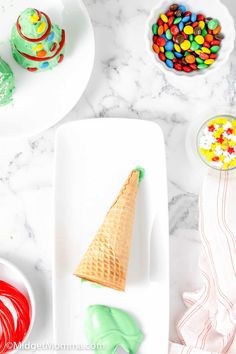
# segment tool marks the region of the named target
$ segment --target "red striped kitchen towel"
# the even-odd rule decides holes
[[[203,286],[200,290],[193,293],[186,293],[182,296],[188,309],[184,316],[178,323],[177,328],[179,339],[179,344],[175,343],[171,343],[169,353],[174,354],[221,354],[225,353],[232,354],[236,354],[236,174],[233,172],[218,172],[213,171],[205,178],[202,191],[199,202],[200,215],[199,228],[202,244],[202,251],[199,263],[200,270],[203,282]]]

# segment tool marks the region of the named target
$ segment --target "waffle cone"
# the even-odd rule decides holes
[[[138,170],[133,170],[122,188],[117,198],[108,212],[102,225],[98,231],[93,241],[86,252],[74,274],[81,278],[101,285],[110,288],[121,291],[125,290],[132,236],[132,230],[134,222],[136,199],[141,172]]]

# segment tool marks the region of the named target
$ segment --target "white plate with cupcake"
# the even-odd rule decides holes
[[[1,24],[0,59],[0,138],[22,137],[36,134],[54,125],[69,113],[75,105],[85,90],[93,68],[95,49],[93,28],[88,14],[82,0],[30,0],[0,0],[0,18]]]

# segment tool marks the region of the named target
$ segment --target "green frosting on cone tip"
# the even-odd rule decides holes
[[[139,185],[141,183],[145,176],[145,169],[142,167],[138,166],[134,169],[137,171],[139,171]]]

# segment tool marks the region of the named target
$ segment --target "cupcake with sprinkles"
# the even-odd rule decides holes
[[[236,167],[236,118],[230,116],[224,115],[226,116],[218,116],[206,122],[199,131],[197,145],[198,143],[198,151],[201,158],[207,165],[216,169],[225,171],[235,169]]]
[[[21,66],[31,72],[36,72],[45,71],[49,69],[53,69],[56,65],[62,62],[64,58],[65,48],[65,31],[57,25],[52,23],[48,15],[35,9],[28,8],[19,16],[16,23],[13,27],[11,37],[11,42],[12,52],[15,59]]]

